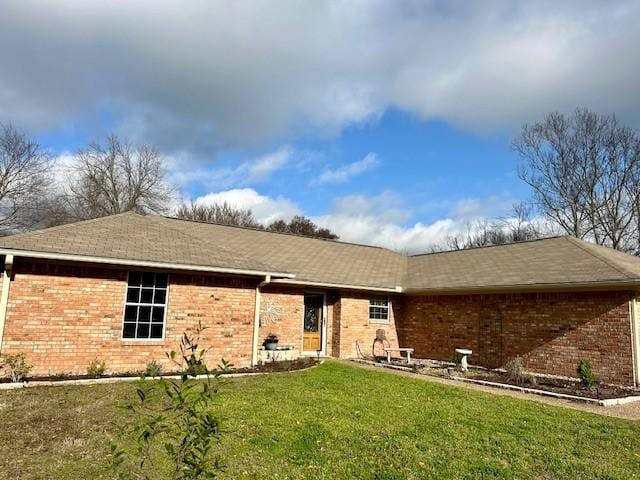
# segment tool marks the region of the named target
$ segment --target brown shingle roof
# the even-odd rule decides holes
[[[440,292],[515,287],[604,284],[640,284],[640,259],[626,254],[569,237],[560,237],[500,246],[430,254],[408,256],[383,248],[276,233],[253,229],[201,223],[150,215],[146,216],[128,213],[0,238],[0,254],[19,250],[49,254],[102,258],[108,263],[146,262],[177,265],[194,270],[213,268],[234,270],[257,274],[271,273],[274,277],[295,276],[294,282],[390,289],[402,287],[408,292]]]
[[[404,284],[406,291],[437,291],[510,287],[574,285],[621,283],[640,280],[640,259],[609,248],[595,245],[568,236],[564,236],[505,245],[420,255],[409,257],[407,276]]]
[[[206,266],[263,271],[273,271],[257,258],[249,258],[239,252],[191,234],[185,229],[181,229],[159,216],[145,216],[132,213],[124,213],[91,220],[0,238],[0,248],[14,249],[48,253],[65,254],[124,260],[182,264],[194,266]]]

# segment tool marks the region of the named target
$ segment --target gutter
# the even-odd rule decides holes
[[[476,286],[441,288],[405,288],[403,292],[409,295],[451,295],[464,294],[487,293],[518,292],[570,291],[609,290],[617,290],[636,289],[640,288],[640,279],[631,279],[627,280],[618,280],[583,282],[548,283],[506,285]]]
[[[69,254],[52,253],[24,250],[0,248],[0,255],[66,261],[92,263],[115,265],[130,266],[148,268],[193,271],[242,275],[257,276],[274,276],[288,278],[294,278],[295,274],[280,272],[271,272],[260,270],[228,268],[167,262],[144,261],[104,257]]]
[[[254,321],[253,328],[252,358],[251,363],[252,366],[256,366],[257,362],[259,339],[260,314],[261,294],[261,288],[271,283],[271,275],[266,275],[263,281],[256,286],[255,295]]]
[[[299,280],[295,280],[290,277],[286,278],[273,279],[271,283],[298,286],[306,286],[343,289],[360,290],[378,292],[398,293],[402,293],[405,291],[402,286],[388,287],[379,287],[356,285],[342,284],[318,282]]]

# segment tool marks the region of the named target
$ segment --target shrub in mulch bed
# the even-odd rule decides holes
[[[296,360],[271,362],[256,366],[230,370],[225,372],[233,374],[240,373],[269,373],[293,371],[311,367],[319,363],[316,358],[304,357]],[[139,377],[141,372],[125,372],[121,373],[102,375],[98,377],[86,375],[70,375],[37,376],[29,377],[26,381],[50,381],[79,380],[101,378],[126,377]],[[161,375],[166,376],[178,375],[180,372],[166,372]],[[11,378],[1,378],[0,383],[11,383]]]
[[[235,369],[229,373],[251,373],[274,372],[280,372],[293,371],[311,367],[319,363],[319,360],[313,357],[302,357],[295,360],[287,361],[278,361],[265,363],[254,367],[250,367],[239,369]]]

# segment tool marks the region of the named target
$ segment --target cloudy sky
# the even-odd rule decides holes
[[[529,195],[515,174],[517,160],[509,144],[524,123],[541,119],[547,112],[587,107],[601,113],[614,113],[629,126],[640,127],[640,1],[632,1],[356,1],[172,1],[0,0],[0,122],[10,122],[34,135],[57,155],[66,156],[88,141],[113,130],[136,141],[156,144],[168,159],[171,179],[186,199],[226,200],[252,209],[259,220],[268,221],[301,213],[336,231],[343,239],[417,251],[442,241],[474,218],[508,215],[511,203]]]

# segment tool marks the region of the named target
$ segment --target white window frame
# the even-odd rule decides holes
[[[124,304],[122,316],[121,336],[121,340],[125,342],[162,342],[165,340],[170,283],[170,274],[163,272],[136,270],[127,272],[127,282],[125,290]],[[156,306],[163,306],[164,308],[162,323],[162,336],[157,338],[152,338],[124,337],[124,331],[125,323],[133,323],[131,322],[126,322],[126,312],[127,306],[148,306],[152,308]],[[159,303],[153,303],[153,299],[155,299],[156,281],[154,276],[152,303],[130,302],[127,300],[129,288],[129,282],[130,274],[134,272],[142,274],[148,273],[159,274],[163,274],[167,276],[167,282],[165,290],[165,298],[164,305]],[[139,310],[136,317],[136,335],[137,333],[137,326],[139,322]],[[151,326],[154,322],[149,322],[149,335],[151,335]]]
[[[369,301],[369,322],[379,324],[389,324],[391,316],[391,300],[390,296],[386,295],[371,295]],[[387,314],[386,319],[372,318],[371,313],[371,308],[377,308],[386,309]],[[372,303],[375,298],[386,298],[386,305],[375,305]]]

